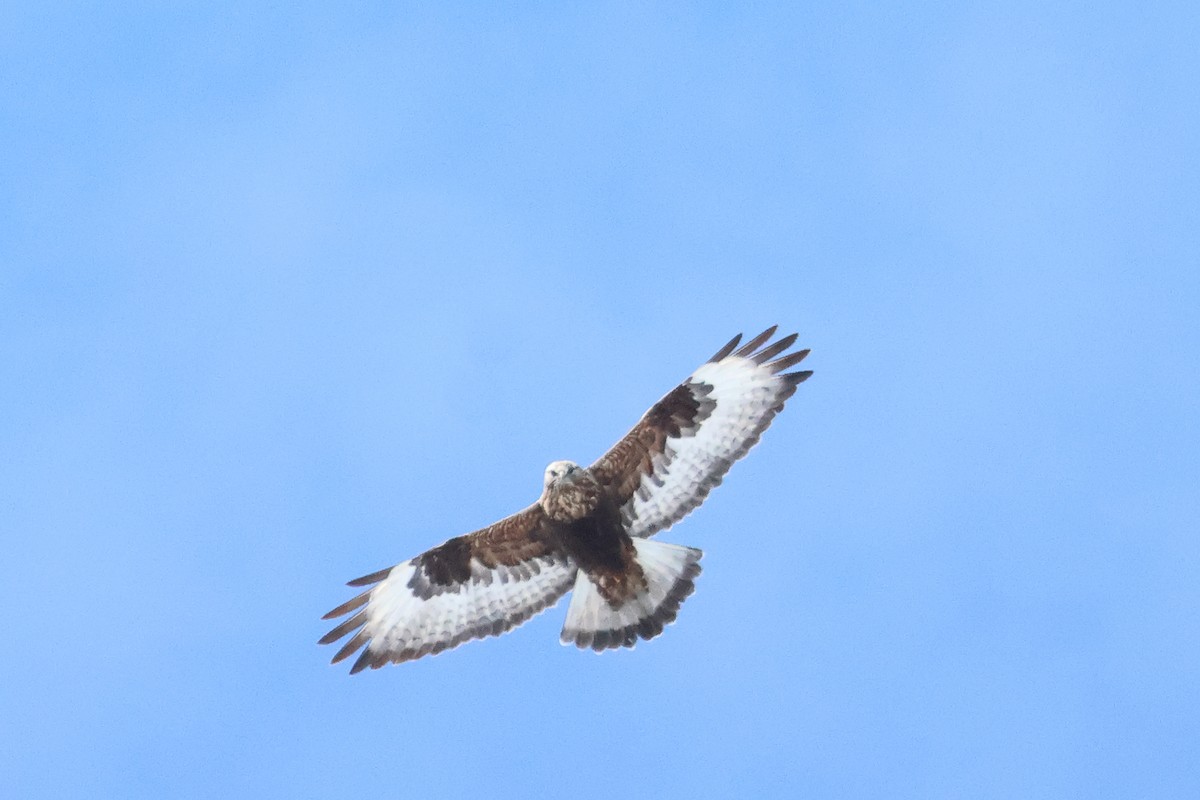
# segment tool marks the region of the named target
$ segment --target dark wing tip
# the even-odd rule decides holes
[[[760,365],[768,361],[786,350],[793,345],[798,337],[798,333],[792,333],[754,354],[752,356],[755,363]]]
[[[709,362],[717,362],[728,356],[737,347],[743,334],[739,333],[734,337],[723,347],[709,359]]]
[[[351,668],[349,674],[353,675],[359,673],[368,666],[376,670],[386,662],[386,658],[381,655],[372,654],[369,645],[359,656]]]
[[[810,349],[804,349],[797,352],[786,355],[772,362],[767,365],[773,373],[778,373],[799,363],[811,353]]]
[[[331,643],[341,638],[348,633],[364,625],[367,620],[367,611],[363,610],[339,624],[320,639],[318,643],[322,645]]]
[[[331,664],[336,664],[345,659],[361,648],[370,641],[370,636],[365,629],[360,629],[353,637],[344,644],[331,660]],[[365,653],[369,652],[369,648],[363,652]]]
[[[372,592],[368,591],[360,594],[323,615],[322,619],[327,620],[339,617],[356,609],[367,603]]]
[[[812,369],[798,372],[784,374],[782,377],[791,381],[794,386],[807,380],[813,373]]]
[[[733,355],[740,357],[746,357],[750,355],[761,346],[767,342],[776,332],[778,325],[773,325],[747,342],[738,350]]]
[[[385,579],[395,567],[389,567],[384,569],[347,582],[347,586],[356,587],[366,586],[377,583]]]

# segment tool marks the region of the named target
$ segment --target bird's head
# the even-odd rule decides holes
[[[578,473],[581,469],[578,465],[573,462],[565,460],[562,460],[553,462],[547,466],[544,476],[544,488],[548,489],[555,483],[564,479],[569,479],[573,474]]]

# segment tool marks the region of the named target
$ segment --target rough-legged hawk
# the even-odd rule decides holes
[[[700,569],[701,550],[648,540],[698,507],[735,461],[745,455],[810,371],[784,372],[806,357],[808,350],[787,353],[797,338],[795,333],[768,345],[776,330],[774,326],[739,347],[740,333],[687,379],[650,408],[635,427],[595,464],[585,468],[568,461],[555,461],[546,468],[542,495],[532,506],[479,531],[454,538],[406,562],[349,582],[349,586],[372,587],[325,615],[326,619],[352,614],[319,641],[324,645],[354,633],[332,659],[335,664],[362,649],[350,672],[406,661],[447,650],[471,639],[503,633],[531,618],[574,589],[560,640],[594,650],[633,646],[638,639],[652,639],[674,620]]]

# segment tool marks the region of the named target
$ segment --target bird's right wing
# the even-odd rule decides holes
[[[548,544],[543,534],[548,522],[540,507],[535,505],[479,531],[455,538],[404,563],[349,582],[350,586],[374,586],[325,615],[327,620],[357,611],[319,640],[326,645],[356,631],[332,659],[335,664],[363,648],[350,672],[411,660],[448,649],[471,639],[497,635],[514,628],[555,603],[573,584],[577,570],[570,558]]]

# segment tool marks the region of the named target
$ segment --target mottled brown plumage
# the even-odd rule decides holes
[[[560,523],[570,523],[594,513],[602,501],[605,492],[604,488],[591,473],[567,462],[557,462],[552,468],[561,463],[564,472],[561,477],[546,480],[544,489],[539,504],[551,520]]]
[[[647,478],[652,479],[656,473],[672,456],[668,440],[692,435],[716,406],[708,397],[713,388],[705,384],[686,383],[677,387],[651,408],[637,425],[590,468],[598,481],[609,490],[618,507],[628,502]]]
[[[406,661],[453,647],[468,639],[504,633],[555,602],[574,585],[575,592],[561,640],[597,650],[626,646],[658,635],[675,617],[682,602],[693,590],[701,555],[700,550],[645,540],[696,508],[737,459],[750,449],[809,371],[780,374],[803,359],[809,351],[784,354],[796,341],[795,333],[770,344],[775,327],[742,344],[736,336],[695,373],[652,406],[633,429],[588,469],[563,460],[547,466],[541,495],[535,504],[486,528],[452,539],[404,563],[349,582],[370,588],[328,613],[326,619],[354,613],[320,640],[323,645],[354,633],[332,660],[337,662],[362,649],[351,671]]]
[[[452,587],[470,580],[472,575],[471,563],[473,559],[486,569],[490,570],[498,566],[515,567],[551,553],[551,547],[543,533],[548,521],[542,508],[535,505],[479,531],[451,539],[417,558],[418,574],[423,579],[418,585],[428,584],[432,587]]]

